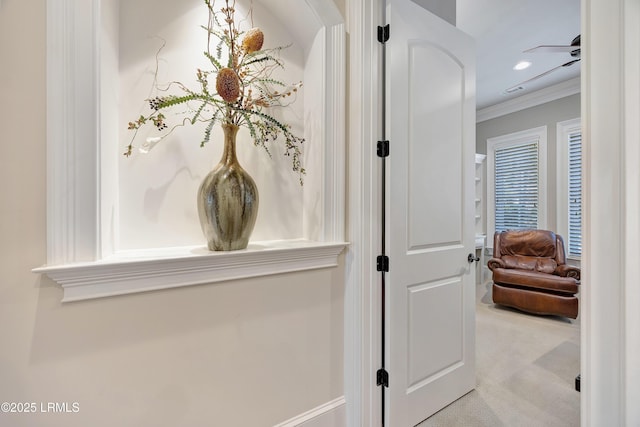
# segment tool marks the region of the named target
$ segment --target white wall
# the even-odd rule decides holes
[[[456,1],[438,0],[411,0],[414,2],[455,26],[456,24]]]
[[[343,320],[344,262],[337,268],[73,303],[61,305],[62,289],[47,279],[31,273],[31,269],[46,263],[45,146],[46,122],[45,99],[45,0],[3,0],[0,4],[0,126],[2,130],[0,180],[0,216],[2,243],[0,266],[4,278],[0,283],[0,402],[79,402],[79,413],[0,414],[0,425],[25,426],[171,426],[182,425],[271,426],[343,395]]]

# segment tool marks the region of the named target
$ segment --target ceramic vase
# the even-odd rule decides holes
[[[237,250],[246,248],[257,218],[259,201],[257,188],[253,179],[239,164],[236,155],[236,138],[239,127],[232,124],[222,124],[224,135],[224,148],[221,160],[213,170],[209,172],[201,184],[198,193],[198,210],[201,227],[206,238],[209,250],[214,251],[226,251]]]

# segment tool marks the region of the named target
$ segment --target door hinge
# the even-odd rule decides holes
[[[389,141],[388,140],[384,140],[382,141],[378,141],[377,144],[377,156],[382,158],[387,157],[389,156],[389,152],[390,150],[389,145]]]
[[[382,272],[389,272],[389,257],[385,255],[379,255],[377,258],[377,271]]]
[[[389,39],[389,24],[388,24],[383,27],[384,26],[378,26],[378,31],[377,35],[379,43],[384,43],[388,41]]]
[[[379,369],[376,374],[377,380],[377,386],[383,386],[388,388],[389,386],[389,376],[388,372],[384,369]]]

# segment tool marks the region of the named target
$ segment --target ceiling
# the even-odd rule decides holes
[[[580,62],[559,69],[532,83],[523,85],[524,89],[506,95],[505,90],[550,69],[563,64],[573,59],[569,53],[523,53],[524,50],[541,45],[568,45],[580,32],[580,0],[457,0],[457,26],[475,38],[477,54],[477,110],[481,109],[578,77],[580,73]],[[523,59],[532,63],[530,67],[521,71],[513,70],[514,65]]]

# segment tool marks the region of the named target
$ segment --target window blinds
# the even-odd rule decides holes
[[[579,257],[581,254],[581,217],[582,199],[581,190],[582,186],[581,181],[581,132],[569,133],[569,157],[569,166],[568,213],[569,217],[568,220],[569,234],[567,243],[569,256],[575,256]]]
[[[499,231],[519,229],[533,229],[538,228],[538,201],[539,195],[538,190],[539,186],[538,165],[538,141],[511,145],[495,150],[495,230]]]

